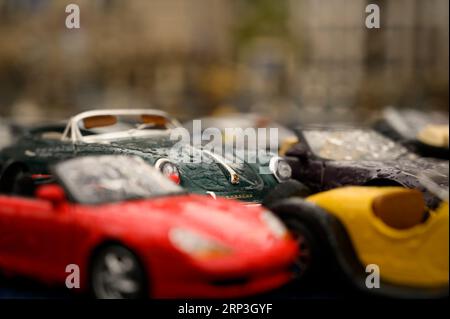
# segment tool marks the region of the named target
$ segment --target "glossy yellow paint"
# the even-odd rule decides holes
[[[390,192],[407,191],[398,187],[344,187],[310,196],[307,200],[323,208],[341,221],[347,230],[359,259],[364,265],[375,264],[379,266],[381,278],[386,282],[415,287],[434,287],[448,285],[449,277],[449,208],[448,203],[444,203],[435,212],[431,212],[431,216],[426,222],[405,230],[400,230],[389,227],[373,213],[372,202],[376,197]]]

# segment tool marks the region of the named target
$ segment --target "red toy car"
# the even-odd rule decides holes
[[[73,264],[79,266],[81,290],[90,290],[96,298],[136,298],[141,297],[170,298],[237,297],[260,293],[279,287],[290,280],[292,266],[297,255],[297,245],[277,218],[262,207],[247,207],[236,201],[188,194],[139,158],[119,156],[83,157],[60,163],[53,168],[53,180],[36,186],[36,181],[26,175],[22,177],[15,195],[0,197],[0,268],[6,272],[28,276],[50,284],[63,284],[67,278],[66,267]]]

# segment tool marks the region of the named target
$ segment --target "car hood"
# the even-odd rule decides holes
[[[178,165],[181,175],[181,186],[191,189],[195,189],[220,193],[225,192],[260,190],[264,189],[264,183],[255,168],[243,161],[236,163],[226,163],[226,165],[206,151],[199,148],[194,148],[187,144],[182,144],[177,140],[171,140],[169,135],[157,136],[159,137],[125,139],[109,143],[109,147],[113,147],[116,153],[123,153],[141,156],[153,165],[161,158],[167,158]],[[228,169],[231,168],[239,177],[239,184],[232,183],[232,177]],[[194,154],[201,154],[201,161],[194,161]],[[221,155],[219,159],[225,160]]]
[[[134,201],[104,205],[95,207],[83,207],[82,212],[90,216],[85,220],[91,220],[97,218],[103,222],[96,224],[104,229],[107,234],[123,235],[130,231],[135,235],[139,234],[145,238],[150,237],[168,237],[171,230],[180,228],[194,232],[200,235],[217,241],[234,249],[239,246],[241,250],[250,251],[257,249],[262,250],[270,249],[275,245],[279,244],[280,240],[269,229],[261,219],[263,209],[258,206],[245,206],[241,203],[232,200],[220,199],[215,200],[207,196],[193,195],[179,195],[139,201]]]

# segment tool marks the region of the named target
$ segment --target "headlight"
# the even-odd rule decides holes
[[[155,163],[155,167],[159,170],[160,170],[162,174],[177,184],[180,184],[180,175],[178,167],[173,163],[167,159],[160,159]]]
[[[261,214],[261,219],[274,235],[279,238],[284,238],[288,235],[288,231],[287,229],[278,217],[275,216],[272,212],[268,211],[264,211],[262,215]]]
[[[193,231],[181,228],[173,228],[169,233],[169,239],[172,244],[178,249],[194,257],[207,258],[221,257],[222,256],[229,255],[232,250],[225,246],[214,240],[205,237]]]
[[[275,178],[280,182],[282,182],[286,181],[291,178],[292,174],[292,170],[290,166],[285,160],[280,157],[274,157],[270,160],[269,165],[269,167],[270,171],[274,174]]]

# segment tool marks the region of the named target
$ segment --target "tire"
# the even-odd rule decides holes
[[[276,203],[271,209],[274,214],[279,217],[291,233],[293,237],[297,242],[299,250],[299,254],[294,266],[294,273],[297,283],[301,283],[299,287],[310,287],[315,289],[322,286],[326,286],[330,280],[331,271],[334,266],[333,257],[333,252],[330,240],[330,229],[327,227],[329,215],[314,204],[309,203],[298,197],[294,197]]]
[[[294,269],[295,276],[299,281],[306,282],[313,281],[320,272],[323,267],[323,261],[321,245],[319,240],[311,228],[301,221],[293,218],[290,218],[284,221],[287,228],[289,229],[298,245],[299,254],[295,262]]]
[[[144,269],[141,263],[133,252],[121,245],[109,245],[98,252],[94,257],[92,261],[90,275],[90,286],[93,297],[100,299],[145,299],[148,295],[148,284]]]
[[[262,205],[269,208],[277,202],[287,198],[296,197],[304,198],[308,196],[312,193],[310,189],[305,185],[298,181],[292,179],[277,185],[274,189],[270,191],[263,201]]]

